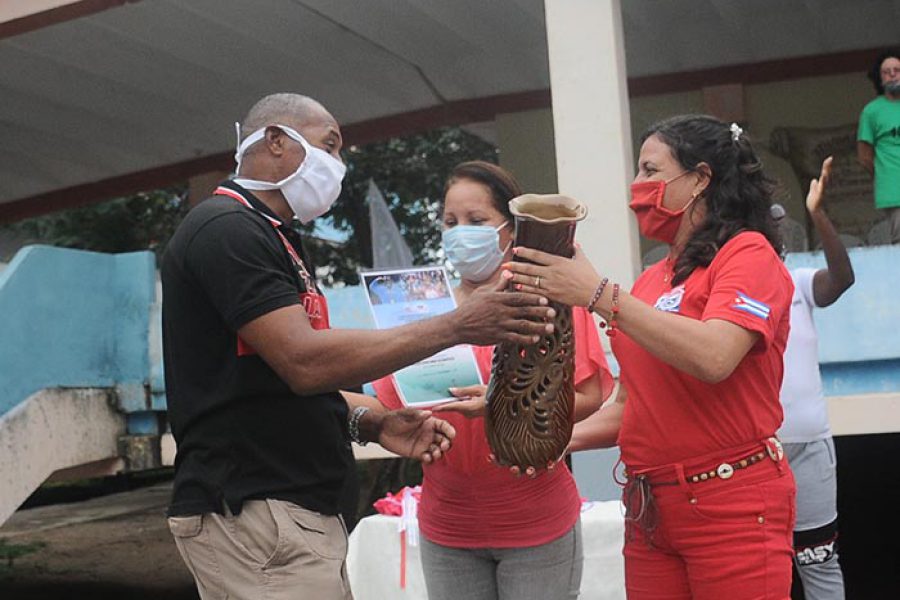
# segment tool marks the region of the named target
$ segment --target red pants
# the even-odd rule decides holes
[[[716,478],[698,483],[688,483],[684,476],[713,469],[722,462],[731,462],[747,456],[746,447],[713,459],[668,466],[649,475],[650,482],[678,481],[672,485],[656,485],[651,488],[658,512],[657,527],[649,534],[633,522],[626,522],[626,541],[624,549],[627,596],[630,600],[784,600],[790,598],[793,530],[795,515],[795,482],[786,460],[777,461],[767,458],[745,469],[736,470],[731,478],[726,480]]]

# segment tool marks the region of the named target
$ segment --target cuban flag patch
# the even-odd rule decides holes
[[[732,308],[738,310],[748,313],[764,320],[768,320],[771,310],[768,305],[760,301],[751,298],[745,294],[738,292]]]

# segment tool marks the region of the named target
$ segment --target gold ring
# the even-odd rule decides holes
[[[535,276],[534,282],[534,286],[537,288],[540,288],[541,277],[539,276]]]

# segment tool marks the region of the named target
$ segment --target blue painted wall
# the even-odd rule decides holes
[[[148,381],[150,366],[148,347],[150,309],[154,299],[155,258],[149,251],[114,255],[42,246],[30,246],[20,251],[0,274],[0,416],[38,390],[49,387],[116,387],[123,410],[147,410],[145,385]]]

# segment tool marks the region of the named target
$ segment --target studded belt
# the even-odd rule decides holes
[[[763,442],[764,448],[748,455],[733,462],[722,462],[715,467],[701,472],[685,475],[686,483],[700,483],[714,479],[727,480],[734,476],[736,471],[747,468],[759,463],[768,457],[775,462],[780,462],[784,456],[782,444],[777,438],[771,437]],[[651,478],[647,478],[651,487],[680,484],[678,480],[664,481],[655,481]],[[627,469],[624,475],[628,476]]]
[[[718,465],[716,468],[691,475],[686,475],[686,481],[693,483],[697,483],[715,478],[726,480],[731,478],[734,474],[736,470],[747,468],[765,459],[767,453],[760,451],[732,463],[724,462]]]

